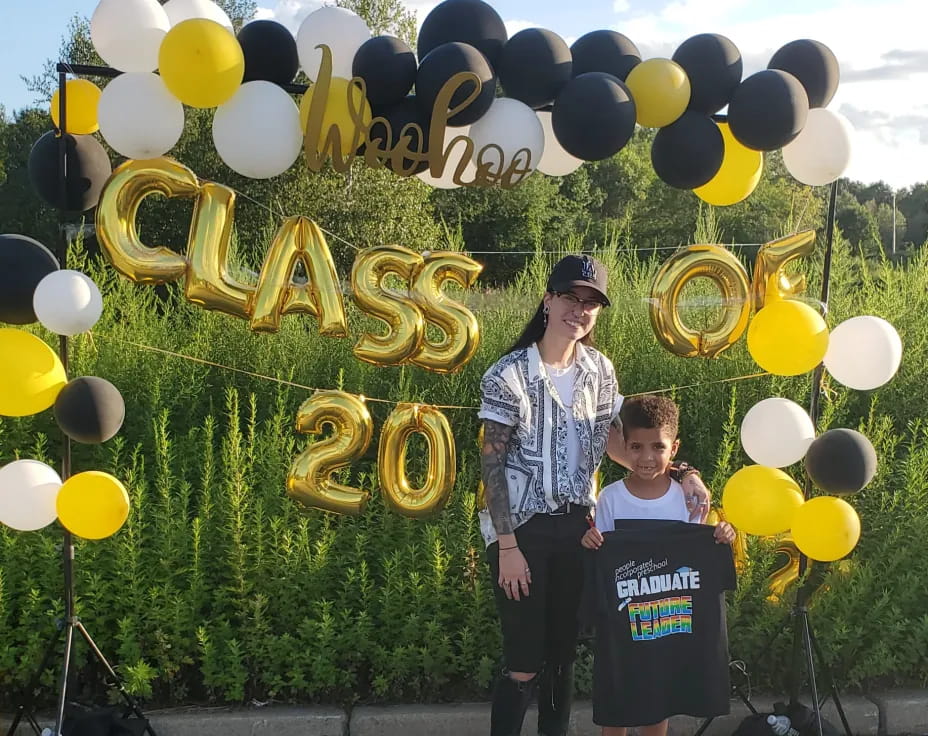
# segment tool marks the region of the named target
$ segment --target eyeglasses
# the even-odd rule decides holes
[[[570,309],[575,309],[579,306],[583,312],[590,314],[598,314],[603,307],[606,306],[604,302],[598,299],[583,299],[571,292],[554,292],[556,296],[562,299],[566,302]]]

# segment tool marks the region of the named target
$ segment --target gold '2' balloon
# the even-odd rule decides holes
[[[383,427],[379,448],[378,463],[381,489],[386,503],[403,515],[412,518],[424,518],[440,512],[446,505],[451,495],[455,481],[456,463],[455,443],[447,418],[435,407],[401,402],[389,416]],[[425,483],[420,489],[411,487],[406,471],[406,453],[409,436],[417,432],[424,434],[428,447],[428,465]]]
[[[736,342],[747,328],[751,309],[750,288],[745,268],[731,252],[718,245],[690,245],[677,252],[663,264],[652,286],[649,310],[651,323],[658,340],[670,351],[682,357],[715,357]],[[721,292],[722,302],[722,314],[716,325],[707,330],[695,329],[686,325],[681,317],[679,300],[682,290],[692,279],[702,277],[712,280]]]
[[[814,248],[815,234],[814,230],[808,230],[766,243],[761,248],[756,256],[753,278],[754,305],[758,311],[774,300],[794,297],[805,290],[805,277],[801,275],[789,275],[784,272],[785,266],[794,259],[811,254]]]
[[[348,466],[366,451],[372,438],[373,422],[363,398],[340,391],[320,391],[302,404],[297,415],[296,428],[301,434],[320,435],[325,424],[330,424],[334,431],[330,437],[310,445],[293,461],[287,480],[287,491],[290,496],[306,506],[343,514],[361,514],[369,498],[369,493],[334,481],[330,476],[336,470]]]
[[[421,255],[403,247],[394,245],[370,248],[358,254],[352,268],[351,283],[354,300],[363,312],[382,320],[390,330],[383,336],[366,334],[361,337],[354,349],[354,354],[362,361],[383,365],[399,365],[419,351],[424,336],[425,322],[422,312],[407,293],[423,263]],[[407,292],[403,292],[392,289],[382,284],[389,274],[408,282]]]
[[[768,601],[774,603],[778,602],[783,598],[788,587],[799,578],[800,552],[790,534],[784,534],[780,538],[775,549],[776,555],[784,557],[784,563],[766,578],[766,586],[769,592],[767,596]]]
[[[424,338],[420,351],[409,361],[418,366],[437,373],[450,373],[456,371],[470,360],[476,352],[479,342],[479,327],[475,316],[461,304],[444,296],[441,286],[450,281],[465,289],[472,285],[482,270],[482,266],[470,258],[460,253],[434,253],[426,257],[423,265],[416,274],[411,291],[412,296],[420,306],[427,322],[436,326],[444,332],[445,338],[441,343],[433,344]]]

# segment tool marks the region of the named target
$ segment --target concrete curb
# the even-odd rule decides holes
[[[870,699],[878,706],[881,720],[881,731],[880,736],[894,736],[898,734],[928,734],[928,690],[902,690],[868,694]]]

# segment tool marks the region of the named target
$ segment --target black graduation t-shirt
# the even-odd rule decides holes
[[[617,520],[616,531],[605,533],[603,546],[590,553],[586,597],[596,627],[593,694],[593,721],[599,726],[637,726],[655,724],[672,715],[713,716],[728,714],[730,693],[728,645],[724,591],[737,587],[731,546],[715,543],[713,526],[653,520]]]

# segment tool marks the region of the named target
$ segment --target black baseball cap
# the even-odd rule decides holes
[[[547,290],[555,292],[567,292],[571,287],[583,286],[593,289],[602,297],[607,307],[611,304],[607,294],[607,288],[608,278],[605,266],[599,260],[587,255],[568,255],[558,262],[554,267],[548,279]]]

